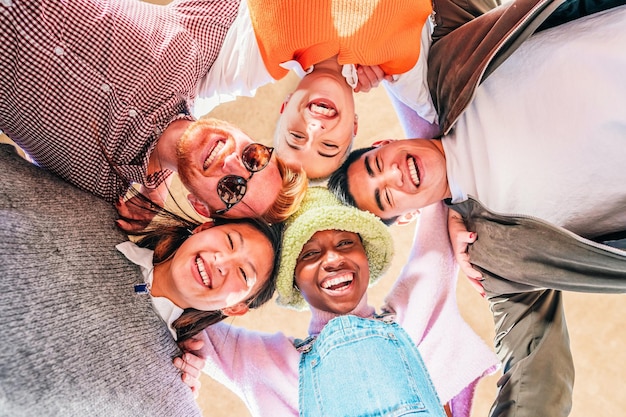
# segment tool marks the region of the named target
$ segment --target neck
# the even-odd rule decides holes
[[[342,81],[346,86],[348,88],[350,88],[342,72],[343,66],[338,63],[336,55],[335,56],[315,64],[312,72],[305,77],[305,79],[310,76],[313,76],[313,78],[318,78],[313,75],[321,76],[320,75],[330,76],[337,79]]]
[[[168,299],[181,308],[185,309],[175,297],[175,291],[173,291],[170,279],[169,268],[170,261],[166,261],[161,263],[154,265],[152,285],[150,291],[151,296],[156,297],[163,297]]]
[[[342,69],[342,65],[338,64],[337,56],[332,57],[315,64],[314,67],[314,71],[323,70],[335,72],[341,74]]]
[[[444,161],[445,159],[445,150],[441,139],[430,139],[430,140],[434,145],[434,146],[438,148],[441,153],[444,157]],[[446,176],[446,188],[444,198],[451,198],[452,196],[449,184]]]
[[[155,147],[149,158],[147,175],[166,169],[177,171],[177,155],[176,151],[178,143],[186,130],[193,122],[186,120],[176,120],[169,124],[168,126],[159,138]]]
[[[367,293],[365,293],[357,306],[351,311],[345,314],[338,314],[320,310],[310,306],[312,317],[309,326],[309,335],[315,335],[319,334],[325,325],[334,318],[343,315],[352,315],[360,317],[371,317],[375,312],[374,308],[368,305],[367,300]]]

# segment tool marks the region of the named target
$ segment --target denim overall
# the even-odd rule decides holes
[[[296,341],[295,346],[302,353],[299,368],[299,409],[301,417],[322,417],[437,416],[445,417],[444,411],[416,346],[404,330],[394,322],[391,316],[371,318],[362,318],[354,316],[341,316],[331,320],[317,337],[311,337],[303,341]]]

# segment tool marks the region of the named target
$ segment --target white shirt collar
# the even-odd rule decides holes
[[[130,241],[126,241],[116,245],[116,249],[126,256],[127,259],[139,266],[146,284],[151,285],[153,280],[153,250],[140,247]],[[177,339],[176,332],[172,325],[173,321],[180,317],[184,310],[176,305],[170,299],[163,297],[154,297],[150,295],[153,307],[168,327],[175,340]]]
[[[302,78],[311,73],[314,69],[314,65],[305,70],[298,61],[294,60],[290,60],[280,64],[282,68],[295,72],[298,77]],[[344,64],[342,68],[342,73],[347,83],[350,87],[354,89],[357,85],[358,79],[356,68],[354,64]]]

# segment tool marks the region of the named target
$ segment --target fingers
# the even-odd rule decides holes
[[[469,261],[469,256],[464,260],[459,260],[457,256],[457,261],[463,273],[470,279],[481,281],[484,279],[480,271],[476,270]]]
[[[476,279],[468,277],[468,280],[471,286],[484,298],[486,297],[485,291],[482,284],[482,278],[480,279]]]
[[[464,232],[459,232],[457,235],[457,241],[461,243],[468,244],[474,243],[475,242],[477,238],[477,234],[474,232],[462,231]]]
[[[130,210],[129,210],[127,205],[126,202],[123,197],[120,197],[115,203],[115,207],[117,211],[120,216],[126,218],[130,218],[131,214]]]
[[[379,66],[375,65],[376,66],[359,66],[357,69],[358,84],[356,88],[355,87],[355,92],[367,92],[372,88],[377,87],[382,80],[385,79],[385,73]]]
[[[137,232],[143,230],[149,224],[141,221],[135,221],[128,219],[117,219],[116,222],[117,227],[123,231],[127,233]]]
[[[184,361],[187,365],[191,367],[195,370],[193,376],[198,377],[206,362],[201,358],[191,353],[187,352],[182,357]]]
[[[198,397],[201,384],[199,379],[203,365],[204,367],[204,361],[192,354],[187,353],[182,356],[174,359],[173,363],[181,372],[181,378],[184,383],[191,388],[194,398]]]
[[[455,237],[456,242],[452,244],[455,258],[461,269],[468,278],[477,279],[482,279],[482,274],[472,266],[468,252],[469,245],[475,242],[477,238],[477,234],[473,232],[458,232]]]
[[[186,353],[179,357],[175,358],[173,362],[174,366],[178,368],[183,374],[187,374],[193,378],[197,378],[200,376],[202,368],[204,367],[205,361],[197,356],[190,353]]]
[[[181,377],[184,383],[190,387],[194,397],[196,399],[198,398],[201,386],[201,382],[199,378],[193,378],[191,377],[187,374],[183,374]]]
[[[138,197],[133,197],[127,200],[122,197],[120,197],[115,204],[118,214],[122,217],[133,219],[140,219],[153,218],[159,208],[156,204]]]
[[[482,279],[482,275],[478,270],[474,269],[470,261],[468,250],[468,246],[477,240],[477,234],[474,232],[468,232],[461,215],[453,210],[449,210],[448,217],[448,228],[452,247],[455,258],[461,269],[469,279],[478,280]],[[484,290],[482,290],[482,285],[480,285],[481,290],[480,293],[484,295]]]
[[[181,378],[183,382],[191,388],[195,398],[197,398],[201,384],[199,378],[205,363],[203,359],[190,353],[185,353],[180,357],[176,357],[173,361],[174,366],[181,371]]]
[[[180,348],[185,351],[195,352],[201,350],[204,345],[204,340],[191,338],[179,343]]]
[[[115,206],[120,219],[116,221],[117,226],[122,230],[128,233],[136,232],[145,229],[155,216],[156,212],[153,205],[138,198],[134,197],[128,200],[127,201],[122,197],[116,201]]]

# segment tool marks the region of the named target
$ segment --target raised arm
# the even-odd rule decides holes
[[[242,399],[253,415],[298,415],[298,367],[300,356],[293,346],[290,338],[281,333],[270,334],[248,330],[221,322],[208,327],[195,338],[203,342],[196,342],[194,355],[203,358],[205,362],[203,372],[224,385]]]
[[[388,309],[396,312],[397,321],[402,325],[416,343],[423,357],[442,402],[451,402],[453,416],[467,416],[471,405],[473,388],[481,377],[496,370],[499,363],[493,352],[468,325],[461,316],[457,306],[456,287],[458,268],[454,259],[447,228],[447,208],[442,202],[426,207],[421,212],[409,259],[386,299]]]

